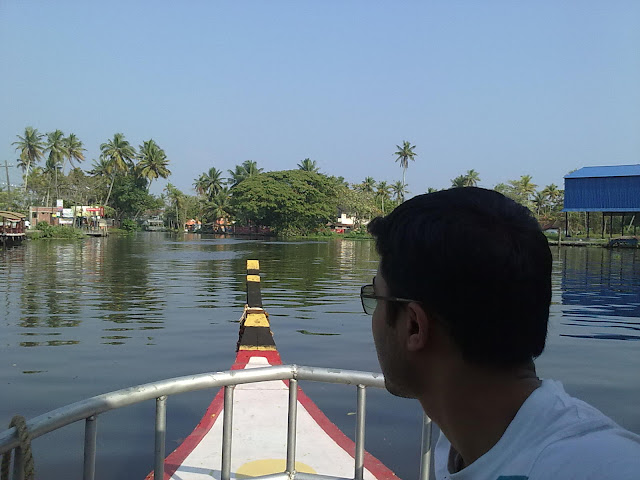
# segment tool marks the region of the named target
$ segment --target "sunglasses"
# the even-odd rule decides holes
[[[361,287],[360,297],[361,299],[363,309],[366,314],[372,315],[377,305],[378,300],[384,300],[394,302],[407,303],[416,302],[416,300],[387,296],[376,295],[374,289],[374,284],[369,284]]]

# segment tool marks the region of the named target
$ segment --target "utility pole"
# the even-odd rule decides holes
[[[6,177],[7,187],[7,191],[10,198],[11,191],[10,186],[10,182],[8,166],[7,160],[5,160],[5,167]]]
[[[7,160],[5,160],[5,168],[7,187],[7,210],[11,210],[11,190],[9,174],[8,165]]]

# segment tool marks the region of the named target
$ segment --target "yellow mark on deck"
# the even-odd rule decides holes
[[[260,276],[258,275],[247,275],[247,282],[260,282]]]
[[[259,261],[257,260],[247,260],[246,266],[247,270],[259,270]]]
[[[243,479],[284,472],[286,469],[286,460],[282,459],[263,459],[249,462],[242,465],[238,468],[235,475],[237,479]],[[314,474],[318,473],[311,467],[301,462],[295,461],[295,471],[300,472]]]
[[[268,320],[265,314],[261,313],[259,314],[249,313],[246,318],[244,322],[244,327],[269,327],[270,325]]]
[[[239,348],[240,351],[248,351],[252,350],[259,351],[275,351],[277,350],[275,346],[271,345],[272,346],[260,346],[244,345],[240,345]]]

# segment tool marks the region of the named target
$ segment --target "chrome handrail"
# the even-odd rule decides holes
[[[364,472],[364,437],[366,394],[365,387],[384,388],[384,377],[379,373],[290,365],[275,366],[207,373],[178,377],[140,385],[103,394],[56,409],[27,421],[26,425],[31,437],[35,438],[81,420],[85,420],[85,442],[83,480],[93,480],[95,476],[97,417],[101,413],[154,399],[156,400],[155,450],[154,457],[154,478],[163,478],[165,454],[166,414],[166,396],[218,387],[225,387],[224,421],[221,471],[223,480],[230,479],[231,430],[233,411],[233,389],[236,385],[275,380],[290,380],[289,393],[289,415],[287,441],[287,471],[280,474],[254,478],[290,478],[306,479],[335,478],[324,476],[298,473],[293,470],[295,463],[295,446],[297,381],[304,380],[357,386],[356,439],[354,480],[362,480]],[[423,432],[420,479],[429,480],[431,423],[425,416]],[[0,455],[19,446],[16,427],[0,432]]]

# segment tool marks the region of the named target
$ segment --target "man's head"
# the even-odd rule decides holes
[[[474,364],[507,368],[526,364],[542,353],[545,344],[551,292],[551,255],[547,241],[529,210],[495,191],[468,187],[417,196],[402,204],[387,216],[374,219],[368,227],[375,240],[381,258],[379,271],[384,278],[387,295],[416,300],[424,311],[441,324],[466,361]],[[386,302],[387,306],[386,319],[392,325],[396,316],[403,309],[412,308],[411,304]]]

